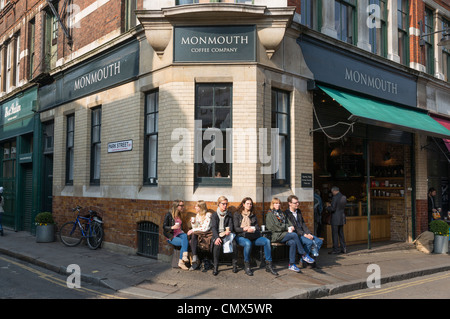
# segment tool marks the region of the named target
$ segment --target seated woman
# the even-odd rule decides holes
[[[273,198],[270,205],[270,209],[266,215],[266,224],[267,230],[271,231],[272,234],[271,239],[272,242],[286,243],[289,247],[289,264],[288,269],[296,272],[300,272],[300,269],[295,265],[296,253],[297,251],[300,256],[305,255],[306,253],[298,236],[294,231],[293,233],[294,226],[281,209],[281,201],[277,198]]]
[[[189,270],[184,263],[189,261],[188,256],[188,239],[187,235],[183,231],[181,226],[182,224],[182,213],[184,209],[184,201],[180,200],[173,201],[171,210],[165,215],[163,225],[163,233],[169,243],[175,246],[180,247],[180,255],[178,265],[178,267],[184,270]]]
[[[259,227],[256,216],[253,212],[254,210],[254,205],[252,199],[246,196],[241,202],[233,217],[234,225],[237,237],[236,240],[238,244],[244,248],[244,257],[245,273],[251,277],[253,273],[250,267],[250,257],[252,245],[263,246],[266,260],[266,271],[271,272],[274,276],[279,274],[273,269],[271,253],[271,247],[270,240],[261,236]]]
[[[198,200],[195,206],[196,214],[194,223],[192,223],[192,229],[188,231],[187,235],[192,237],[191,238],[190,244],[193,257],[192,258],[192,264],[190,270],[194,270],[198,268],[199,264],[198,256],[197,252],[199,240],[204,239],[210,243],[212,235],[210,231],[211,223],[211,213],[207,212],[207,204],[202,200]],[[206,245],[208,250],[210,250],[210,245]],[[209,241],[207,238],[210,234]]]

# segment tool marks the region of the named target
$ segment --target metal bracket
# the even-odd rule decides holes
[[[56,10],[54,6],[51,1],[52,0],[47,0],[47,2],[53,14],[56,18],[62,29],[67,38],[69,46],[72,46],[73,42],[72,38],[67,29],[65,25],[63,24],[59,14]]]

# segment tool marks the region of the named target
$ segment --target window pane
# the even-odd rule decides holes
[[[98,180],[100,179],[100,167],[101,147],[101,143],[99,143],[94,146],[94,166],[93,179]]]
[[[147,115],[147,134],[156,132],[156,128],[155,123],[156,113],[151,113]]]
[[[197,110],[197,113],[196,120],[201,120],[202,122],[202,128],[209,128],[213,126],[213,109],[211,108],[201,108]]]
[[[68,180],[71,181],[73,180],[73,176],[74,160],[74,150],[72,147],[70,150],[69,148],[67,155],[68,153]]]
[[[156,175],[157,159],[157,135],[153,135],[149,137],[148,143],[149,143],[148,147],[149,151],[148,160],[148,178],[156,178],[157,174]],[[153,182],[155,181],[150,181]]]
[[[93,130],[92,141],[93,143],[97,143],[100,142],[100,126],[95,126],[94,128],[93,126]]]
[[[277,126],[279,129],[279,133],[282,134],[287,134],[288,132],[288,125],[287,114],[279,114],[281,113],[277,114]]]
[[[230,116],[231,116],[230,108],[217,108],[215,112],[215,123],[214,127],[222,129],[230,128],[231,120]]]
[[[198,106],[213,106],[213,87],[209,86],[199,86],[198,91]]]
[[[226,86],[222,87],[216,87],[215,90],[215,106],[230,106],[231,104],[231,89],[229,86]]]
[[[279,163],[278,164],[278,170],[275,174],[275,179],[282,180],[286,180],[286,137],[280,135],[279,138],[279,146],[277,154]]]

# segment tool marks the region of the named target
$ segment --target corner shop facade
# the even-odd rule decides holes
[[[420,157],[420,140],[429,133],[444,138],[448,131],[432,132],[391,124],[365,122],[354,124],[355,130],[342,145],[342,152],[333,163],[341,166],[345,174],[336,176],[339,166],[331,176],[321,177],[315,170],[315,163],[330,172],[332,168],[323,166],[334,145],[324,141],[323,133],[311,131],[316,128],[314,109],[319,113],[330,106],[334,112],[325,114],[328,121],[354,113],[330,101],[320,102],[331,97],[331,89],[365,99],[409,109],[418,107],[416,99],[405,101],[405,97],[417,96],[417,75],[406,69],[313,31],[306,31],[292,21],[293,9],[243,5],[229,6],[214,5],[182,6],[136,13],[143,26],[104,47],[81,67],[67,68],[53,86],[40,87],[40,118],[43,123],[54,122],[53,211],[59,224],[73,217],[70,209],[78,204],[102,212],[105,223],[106,245],[129,251],[137,250],[140,222],[150,223],[158,240],[147,244],[157,246],[155,257],[163,258],[172,252],[162,235],[163,216],[175,198],[185,199],[186,211],[193,212],[196,200],[204,199],[212,210],[216,209],[215,200],[224,194],[235,208],[246,195],[254,198],[261,223],[273,196],[279,197],[284,203],[290,194],[298,195],[307,224],[314,230],[313,197],[314,188],[320,189],[325,200],[332,183],[338,185],[348,197],[355,194],[357,208],[348,206],[356,225],[345,227],[352,233],[359,232],[353,242],[365,241],[367,237],[368,219],[363,207],[364,202],[377,208],[381,217],[373,216],[373,227],[378,227],[375,219],[382,219],[380,230],[373,239],[411,240],[417,227],[417,211],[422,212],[421,201],[415,194],[423,188],[414,181],[427,167]],[[346,56],[352,64],[370,65],[375,73],[384,72],[402,80],[395,87],[373,77],[373,86],[393,92],[400,98],[385,97],[353,87],[346,87],[330,79],[330,70],[321,78],[302,46],[302,32],[321,43],[312,50],[325,46],[338,47],[337,57]],[[224,151],[231,151],[232,160],[224,165],[209,166],[196,160],[196,138],[186,139],[173,132],[189,132],[194,137],[198,119],[217,123],[221,131],[245,132],[244,136],[235,133]],[[283,135],[279,144],[284,146],[279,156],[282,170],[273,177],[271,173],[261,174],[268,162],[262,162],[257,146],[259,129],[277,127]],[[119,43],[132,46],[136,64],[121,70],[120,77],[110,77],[107,83],[98,81],[99,71],[119,61],[124,67],[128,50],[121,51]],[[387,187],[400,198],[386,199],[387,189],[365,182],[366,168],[379,171],[379,183],[391,174]],[[101,144],[94,146],[92,129],[95,110],[101,110]],[[108,145],[131,140],[132,148],[119,152],[109,152]],[[387,153],[397,160],[394,165],[384,165],[384,159],[376,158],[374,150],[383,147],[382,157]],[[73,175],[71,180],[67,154],[74,142]],[[77,94],[70,83],[78,83],[78,88],[92,88]],[[100,147],[98,162],[92,160],[94,147]],[[360,83],[362,72],[352,70],[352,77]],[[383,196],[366,197],[374,191],[384,192]],[[175,160],[173,151],[182,149],[182,156]],[[236,27],[245,26],[245,34],[236,33]],[[74,123],[73,132],[67,122],[72,115]],[[401,82],[407,82],[407,91],[402,91]],[[358,170],[347,171],[354,162]],[[210,105],[221,97],[221,105]],[[363,158],[367,153],[374,158],[368,161]],[[87,85],[88,78],[95,82],[95,86]],[[93,165],[99,170],[93,179]],[[281,121],[273,125],[273,116]],[[417,109],[414,114],[425,115]],[[275,104],[272,97],[280,98]]]

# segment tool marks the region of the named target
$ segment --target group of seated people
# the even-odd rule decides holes
[[[184,270],[194,270],[199,267],[198,246],[202,243],[210,241],[210,245],[208,250],[212,251],[213,259],[213,276],[218,274],[219,255],[221,251],[232,254],[232,269],[234,273],[238,272],[237,261],[237,245],[243,246],[244,262],[244,270],[247,275],[252,276],[253,272],[250,267],[250,254],[253,246],[263,246],[266,264],[266,271],[274,275],[278,275],[272,264],[271,242],[285,243],[289,248],[289,270],[300,272],[300,268],[295,265],[297,252],[302,261],[311,264],[316,261],[310,256],[317,257],[323,240],[311,234],[305,223],[299,208],[299,200],[294,194],[288,197],[289,208],[285,211],[281,211],[281,202],[277,197],[271,201],[270,208],[265,217],[266,229],[271,235],[271,240],[263,236],[254,211],[254,203],[250,197],[244,197],[233,216],[228,210],[228,199],[224,196],[220,196],[217,201],[218,208],[215,213],[208,212],[205,201],[200,200],[195,204],[196,216],[191,219],[191,229],[185,234],[182,229],[182,220],[184,208],[184,200],[175,200],[170,211],[165,215],[163,226],[163,232],[169,243],[180,248],[178,267]],[[191,268],[187,267],[185,263],[189,262],[188,253],[189,243],[191,248],[192,256]]]

